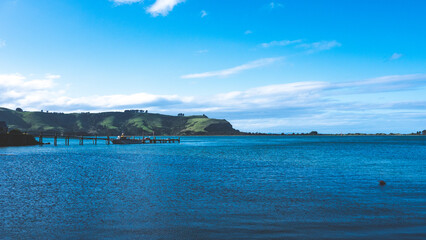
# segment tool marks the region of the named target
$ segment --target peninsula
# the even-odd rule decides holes
[[[234,129],[230,123],[226,120],[209,118],[204,115],[185,116],[184,114],[180,114],[173,116],[153,113],[149,113],[145,110],[126,110],[123,112],[110,112],[92,113],[88,112],[76,113],[65,113],[42,111],[24,111],[19,108],[15,110],[4,108],[0,108],[0,121],[5,121],[10,129],[17,129],[23,132],[35,134],[43,133],[48,134],[95,135],[120,135],[122,132],[130,135],[150,135],[154,133],[156,135],[241,135],[240,131]]]

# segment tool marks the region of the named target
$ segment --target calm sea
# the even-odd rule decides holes
[[[64,146],[62,139],[59,146],[45,146],[0,148],[0,238],[5,239],[426,239],[426,137],[419,136],[405,137],[326,137],[320,136],[298,137],[184,137],[181,144],[136,145],[106,145],[102,142],[95,145],[88,141],[81,147],[77,141],[71,141],[71,146]],[[383,180],[388,184],[379,187],[378,180]]]

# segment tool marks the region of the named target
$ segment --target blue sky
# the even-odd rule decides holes
[[[226,118],[238,129],[246,131],[277,132],[304,132],[312,130],[329,133],[352,132],[411,132],[426,129],[426,28],[425,1],[394,1],[390,0],[364,1],[315,1],[287,0],[277,1],[255,0],[251,1],[175,0],[79,0],[1,0],[0,5],[0,106],[11,108],[21,107],[27,110],[44,110],[68,112],[143,109],[166,114],[205,114],[211,117]]]

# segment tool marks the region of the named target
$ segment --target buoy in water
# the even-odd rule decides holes
[[[385,181],[381,180],[379,182],[380,187],[381,186],[382,186],[386,185]]]

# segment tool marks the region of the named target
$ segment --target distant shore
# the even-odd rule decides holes
[[[426,135],[410,134],[318,134],[314,135],[306,134],[287,134],[263,133],[261,134],[248,134],[220,135],[208,135],[204,134],[198,135],[200,134],[188,135],[155,135],[155,137],[168,137],[172,136],[187,137],[228,137],[247,136],[251,137],[252,136],[272,136],[301,137],[324,136],[337,136],[335,137],[344,136],[417,136],[422,137],[422,136],[426,137]],[[58,134],[58,137],[63,136],[75,136],[96,137],[94,136],[101,137],[108,136],[112,137],[116,137],[116,135],[102,135],[84,134],[78,133],[80,134]],[[128,136],[142,137],[143,136],[148,137],[152,137],[152,135],[131,135],[127,135]],[[53,136],[49,133],[48,136],[44,135],[42,136],[49,138]],[[40,135],[32,133],[36,138]]]

